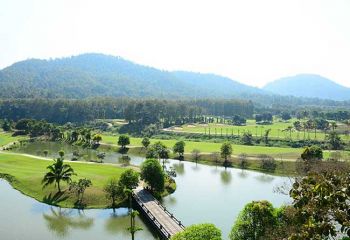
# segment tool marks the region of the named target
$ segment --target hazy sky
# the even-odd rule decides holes
[[[87,52],[98,52],[121,56],[135,62],[169,70],[188,70],[200,72],[211,72],[230,77],[250,85],[261,86],[270,81],[280,77],[302,73],[316,73],[332,79],[350,88],[350,0],[219,0],[206,1],[202,0],[139,0],[108,1],[102,0],[0,0],[0,69],[8,66],[17,61],[29,58],[51,58],[74,55]]]

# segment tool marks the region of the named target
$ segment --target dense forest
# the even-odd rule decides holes
[[[164,71],[141,65],[116,57],[99,54],[85,54],[73,57],[51,60],[44,60],[32,59],[16,63],[0,71],[0,88],[8,90],[0,93],[0,98],[32,98],[36,97],[53,98],[82,98],[98,96],[109,96],[118,97],[123,96],[143,98],[143,97],[172,98],[187,97],[185,98],[206,97],[230,97],[239,96],[243,94],[252,94],[263,93],[262,90],[239,83],[227,78],[212,74],[202,74],[183,72],[174,72]]]
[[[73,122],[80,123],[96,119],[110,119],[123,118],[130,122],[136,122],[142,125],[146,125],[161,122],[165,122],[169,125],[179,123],[199,121],[199,117],[203,115],[229,116],[238,115],[245,117],[252,117],[254,110],[254,106],[251,101],[231,100],[211,100],[207,99],[199,100],[186,100],[180,101],[158,100],[139,100],[124,98],[100,98],[96,99],[73,100],[65,99],[55,99],[51,100],[45,99],[28,99],[6,100],[0,100],[0,114],[1,118],[15,121],[25,118],[30,118],[40,120],[44,120],[54,123],[61,123]]]

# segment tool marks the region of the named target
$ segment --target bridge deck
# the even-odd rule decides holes
[[[184,227],[180,221],[178,220],[160,204],[160,202],[155,199],[148,191],[141,188],[134,189],[134,199],[150,221],[155,225],[160,233],[167,239],[179,232],[183,231]]]

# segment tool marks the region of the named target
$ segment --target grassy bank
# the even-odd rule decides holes
[[[0,135],[0,147],[4,146],[10,143],[21,140],[28,139],[28,136],[18,136],[12,137],[12,133],[8,132],[1,132]]]
[[[250,156],[256,156],[260,154],[267,154],[276,157],[287,159],[296,159],[299,157],[303,150],[302,148],[292,148],[274,147],[256,146],[238,145],[234,144],[233,147],[233,155],[238,155],[244,153]],[[223,143],[205,142],[184,141],[186,144],[185,149],[185,153],[189,154],[195,149],[200,150],[203,154],[215,152],[220,152],[220,148]],[[117,136],[102,134],[102,142],[109,144],[116,144],[118,138]],[[178,140],[174,139],[169,140],[157,139],[152,138],[150,143],[154,143],[160,141],[166,145],[170,150]],[[130,137],[130,145],[134,147],[142,147],[141,138]]]
[[[18,190],[27,195],[34,198],[39,201],[63,207],[74,207],[74,203],[76,202],[76,196],[71,194],[66,190],[62,196],[54,196],[57,192],[53,185],[46,188],[42,189],[41,181],[47,170],[46,167],[52,163],[52,161],[36,159],[31,157],[8,153],[0,153],[0,173],[10,175],[14,177],[11,185]],[[93,184],[93,186],[87,189],[84,196],[84,201],[88,208],[104,208],[110,206],[110,201],[106,198],[102,188],[110,178],[119,178],[121,174],[125,169],[111,165],[93,164],[77,163],[69,162],[69,163],[78,175],[72,179],[87,178],[91,180]],[[67,189],[66,184],[62,183],[62,189]]]
[[[279,160],[294,161],[299,158],[304,149],[305,148],[279,147],[255,146],[233,144],[233,155],[236,156],[243,153],[247,154],[250,157],[255,157],[261,154],[266,154],[271,156]],[[183,140],[186,144],[185,149],[185,154],[190,155],[193,150],[196,149],[200,150],[201,154],[207,156],[214,152],[220,152],[220,150],[222,143],[209,142],[201,141],[189,141]],[[118,136],[114,135],[102,134],[102,143],[116,145],[118,140]],[[172,149],[174,145],[180,139],[159,139],[151,138],[150,140],[152,144],[158,141],[160,141],[166,145],[170,149]],[[142,138],[130,137],[130,148],[142,148]],[[324,150],[323,155],[324,159],[328,159],[332,151]],[[340,151],[344,158],[349,158],[349,151]],[[134,150],[133,153],[137,153],[141,150]]]
[[[257,146],[237,145],[233,145],[233,154],[237,154],[244,153],[252,155],[257,155],[262,153],[269,154],[283,154],[293,156],[301,154],[302,150],[301,148],[291,148],[273,147]],[[222,144],[223,143],[203,142],[185,141],[186,145],[185,148],[185,152],[188,153],[192,152],[193,149],[199,149],[202,153],[206,153],[219,152]],[[160,141],[165,144],[168,148],[172,148],[178,140],[172,139],[171,140],[155,139],[150,139],[151,143],[156,143],[154,142]],[[102,142],[110,144],[116,144],[118,137],[110,135],[102,135]],[[130,137],[130,146],[142,147],[142,138]]]

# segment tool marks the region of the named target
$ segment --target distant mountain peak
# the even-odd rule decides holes
[[[281,78],[269,83],[262,88],[265,90],[277,94],[283,95],[287,95],[299,97],[305,97],[325,99],[342,100],[350,100],[350,88],[348,88],[336,83],[329,79],[319,75],[315,74],[298,74],[298,75]]]

